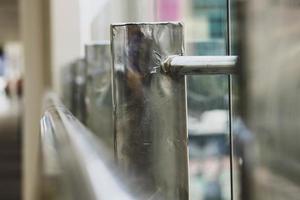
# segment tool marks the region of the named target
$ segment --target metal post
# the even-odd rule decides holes
[[[104,41],[98,43],[86,45],[85,52],[87,67],[86,95],[85,99],[87,111],[86,118],[86,125],[97,135],[102,139],[109,148],[113,149],[113,132],[112,103],[111,80],[111,57],[110,46],[109,42]]]
[[[168,55],[183,55],[183,29],[181,24],[177,23],[132,23],[130,24],[116,24],[111,26],[112,55],[113,59],[113,97],[114,113],[115,149],[117,161],[122,170],[130,177],[130,181],[135,187],[135,193],[140,194],[147,193],[148,195],[142,199],[187,200],[188,200],[188,165],[187,144],[186,87],[185,76],[181,76],[162,73],[160,65],[162,61],[166,59]]]
[[[80,58],[73,63],[71,69],[72,76],[72,81],[71,92],[72,90],[71,99],[71,110],[74,114],[81,122],[85,124],[86,116],[86,109],[84,100],[86,83],[86,64],[84,60]]]

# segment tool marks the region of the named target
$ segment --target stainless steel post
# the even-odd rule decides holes
[[[85,59],[80,58],[74,62],[71,71],[72,69],[72,76],[73,76],[71,84],[72,84],[71,89],[72,93],[71,96],[72,100],[71,105],[71,110],[74,115],[83,123],[85,124],[86,116],[86,109],[84,100],[86,85],[86,64],[84,60]]]
[[[168,55],[183,55],[183,29],[181,24],[177,23],[142,23],[136,24],[132,23],[130,24],[116,24],[111,26],[112,55],[113,59],[113,90],[115,149],[117,161],[122,170],[131,178],[131,182],[135,187],[135,193],[140,194],[146,193],[149,195],[144,199],[188,200],[188,174],[186,102],[186,89],[185,76],[161,73],[161,62],[166,59]]]
[[[86,45],[85,52],[87,67],[86,95],[85,99],[87,111],[86,118],[86,123],[87,127],[91,129],[94,133],[102,139],[109,148],[113,149],[113,133],[112,102],[111,79],[111,57],[110,46],[109,42],[104,41],[98,43]]]

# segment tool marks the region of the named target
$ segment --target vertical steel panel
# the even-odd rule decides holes
[[[183,55],[183,29],[181,24],[177,23],[141,23],[139,24],[120,24],[112,25],[111,30],[113,66],[113,91],[115,130],[115,148],[117,161],[122,170],[129,176],[137,194],[145,192],[149,195],[146,198],[156,199],[188,200],[187,141],[186,108],[186,91],[185,76],[169,75],[163,74],[160,70],[160,64],[169,55]]]
[[[89,128],[104,141],[107,145],[113,149],[113,139],[112,104],[111,71],[111,55],[109,42],[104,42],[100,43],[87,45],[85,51],[86,51],[87,73],[87,78],[86,97],[85,99],[87,107],[86,123]]]

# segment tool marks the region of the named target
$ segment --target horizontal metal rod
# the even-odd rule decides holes
[[[235,65],[237,61],[237,56],[170,56],[161,63],[162,70],[166,73],[169,73],[183,75],[195,75],[216,74],[234,74],[238,71]]]

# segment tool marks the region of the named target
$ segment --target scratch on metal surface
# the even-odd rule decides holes
[[[154,58],[152,58],[155,65],[152,69],[151,68],[150,74],[152,74],[160,72],[161,67],[160,66],[161,60],[161,56],[159,52],[155,50],[153,51],[153,55],[152,57]]]

